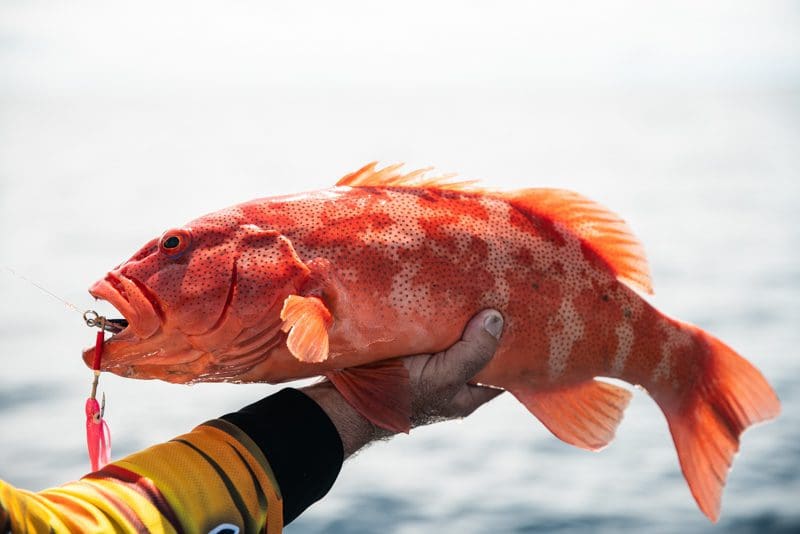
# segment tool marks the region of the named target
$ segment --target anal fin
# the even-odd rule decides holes
[[[326,374],[336,388],[352,407],[375,425],[391,431],[409,433],[411,425],[411,392],[408,371],[400,360],[391,360],[368,365],[334,371]]]
[[[604,447],[613,440],[616,430],[632,395],[628,390],[597,380],[590,380],[573,385],[554,389],[539,390],[519,388],[510,388],[511,393],[556,436],[567,443],[582,448],[595,451]]]

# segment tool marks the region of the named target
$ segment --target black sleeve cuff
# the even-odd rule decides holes
[[[232,413],[220,417],[244,431],[260,448],[267,459],[278,483],[282,498],[284,524],[288,524],[312,504],[323,497],[330,490],[342,466],[344,454],[341,439],[333,423],[317,403],[300,391],[288,388]]]

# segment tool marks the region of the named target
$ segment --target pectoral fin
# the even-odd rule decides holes
[[[296,295],[290,295],[284,302],[280,316],[283,321],[281,328],[284,332],[288,332],[286,343],[291,353],[300,361],[312,363],[322,362],[328,358],[329,350],[329,342],[328,329],[333,322],[331,313],[320,299],[316,297],[304,297]]]
[[[513,395],[555,435],[562,440],[572,445],[589,450],[599,450],[612,441],[632,394],[625,389],[597,380],[589,380],[575,385],[555,389],[541,390],[518,388],[509,388]]]
[[[362,415],[376,425],[391,431],[409,433],[411,425],[411,394],[408,371],[400,360],[392,360],[331,372],[326,375],[349,404]]]

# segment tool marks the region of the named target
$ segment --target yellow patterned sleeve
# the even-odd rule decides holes
[[[131,455],[81,479],[63,486],[35,493],[17,489],[0,480],[0,526],[13,532],[116,532],[215,533],[280,532],[283,526],[281,494],[270,466],[259,447],[239,428],[228,421],[216,419],[199,426],[189,433]]]

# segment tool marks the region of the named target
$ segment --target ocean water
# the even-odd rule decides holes
[[[231,7],[204,2],[191,9],[144,3],[135,8],[94,2],[81,7],[10,1],[0,5],[0,363],[0,477],[34,491],[79,477],[88,470],[83,433],[83,404],[91,378],[79,354],[94,338],[77,313],[20,277],[32,280],[79,308],[111,313],[110,306],[92,302],[85,289],[151,237],[204,213],[257,197],[325,187],[369,160],[406,161],[410,168],[433,165],[502,188],[545,186],[574,189],[621,213],[644,243],[651,265],[656,294],[648,299],[663,311],[711,331],[753,362],[775,387],[784,407],[778,420],[746,431],[723,497],[722,520],[713,527],[696,507],[681,474],[665,420],[653,401],[638,389],[613,444],[599,453],[585,452],[561,443],[508,394],[500,397],[464,421],[436,425],[371,446],[347,462],[332,492],[287,528],[287,532],[800,532],[800,257],[800,11],[795,3],[672,3],[655,9],[618,1],[603,9],[584,2],[573,9],[556,3],[515,3],[490,11],[476,3],[411,4],[382,11],[360,2],[275,8],[246,3]],[[282,387],[271,385],[176,385],[103,376],[116,458],[187,431],[200,422],[238,408]]]

